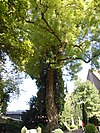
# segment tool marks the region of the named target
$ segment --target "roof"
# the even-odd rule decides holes
[[[100,81],[100,70],[94,70],[93,73]]]
[[[15,111],[8,111],[5,113],[10,115],[11,114],[17,114],[21,115],[24,111],[22,110],[19,110]]]
[[[7,123],[8,121],[12,121],[21,122],[21,120],[15,119],[8,116],[2,115],[0,115],[0,123]]]
[[[88,73],[87,79],[93,84],[94,84],[96,88],[100,91],[100,70],[89,70]]]

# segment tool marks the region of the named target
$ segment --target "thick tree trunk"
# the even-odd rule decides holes
[[[53,132],[51,131],[58,127],[58,113],[54,98],[54,91],[55,87],[54,80],[54,71],[51,67],[50,69],[49,67],[48,72],[47,86],[46,89],[46,107],[47,111],[48,123],[48,131],[49,129],[48,133],[49,133]]]

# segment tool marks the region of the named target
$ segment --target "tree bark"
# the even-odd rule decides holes
[[[55,103],[54,96],[54,91],[55,87],[54,80],[54,69],[52,68],[48,68],[48,75],[47,80],[46,95],[46,104],[47,114],[48,120],[48,124],[47,129],[48,127],[48,133],[51,133],[53,129],[54,130],[56,128],[58,128],[58,114],[57,107]]]

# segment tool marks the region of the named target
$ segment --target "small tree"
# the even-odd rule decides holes
[[[96,126],[98,126],[99,123],[98,119],[95,115],[91,117],[89,117],[89,123],[94,124]]]
[[[98,131],[94,124],[87,124],[85,128],[85,133],[98,133]]]
[[[2,60],[0,68],[0,113],[5,113],[9,102],[10,102],[10,98],[11,96],[13,97],[18,96],[19,92],[20,92],[19,90],[19,86],[18,86],[22,81],[22,75],[21,77],[20,73],[17,68],[16,69],[14,65],[11,64],[13,63],[6,58],[8,57],[5,57],[5,61]]]
[[[71,127],[70,126],[71,124],[71,119],[73,116],[74,112],[74,108],[72,104],[72,100],[70,95],[67,93],[64,99],[65,100],[64,107],[64,108],[61,114],[60,115],[60,124],[62,129],[65,125],[64,123],[68,124],[65,126]],[[64,127],[66,128],[68,127]]]
[[[88,119],[91,115],[92,117],[94,114],[99,117],[98,118],[100,121],[100,116],[99,118],[100,114],[99,110],[100,108],[100,98],[99,91],[94,87],[96,86],[92,85],[90,81],[82,82],[83,81],[79,81],[77,82],[76,83],[76,88],[75,88],[73,93],[72,95],[73,99],[73,103],[77,106],[77,104],[80,104],[80,108],[81,106],[80,110],[84,110],[83,111],[84,114],[86,110],[87,115]],[[84,107],[82,106],[83,104],[84,102]]]

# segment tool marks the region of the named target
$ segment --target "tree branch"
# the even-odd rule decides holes
[[[74,60],[81,60],[86,63],[88,63],[98,56],[100,56],[100,52],[94,55],[90,58],[87,59],[89,60],[86,60],[81,57],[67,57],[62,59],[58,59],[58,62],[66,61],[67,60],[71,60],[69,61]]]
[[[45,23],[51,32],[57,39],[61,44],[61,41],[59,37],[58,36],[51,27],[48,23],[44,16],[44,15],[47,10],[43,13],[44,12],[41,13],[42,19]]]
[[[83,45],[75,45],[73,46],[81,50],[82,52],[82,50],[81,46]]]
[[[51,33],[51,31],[47,28],[39,24],[36,24],[36,26],[41,27],[39,28],[43,29],[48,32]],[[35,24],[35,22],[33,21],[26,20],[26,22],[31,24]]]

